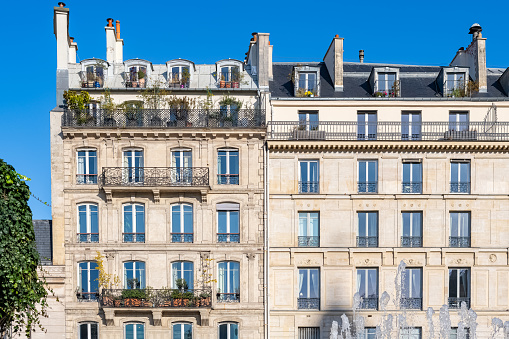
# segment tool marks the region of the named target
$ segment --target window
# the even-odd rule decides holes
[[[172,151],[172,167],[171,171],[172,177],[172,183],[182,185],[192,185],[193,180],[192,165],[192,151],[188,149],[181,149]]]
[[[239,154],[238,150],[230,149],[219,149],[218,152],[218,184],[223,185],[239,185]]]
[[[145,263],[138,261],[130,261],[124,263],[124,289],[145,289]]]
[[[240,72],[239,67],[235,66],[223,66],[222,68],[221,66],[220,83],[220,88],[239,88],[240,74]]]
[[[99,287],[98,282],[99,272],[97,268],[97,263],[92,261],[78,263],[78,268],[79,272],[78,289],[78,299],[84,301],[94,301],[98,299],[98,295]]]
[[[85,69],[85,75],[82,79],[82,87],[85,88],[102,88],[104,85],[104,69],[102,66],[98,65],[88,65]]]
[[[378,178],[377,167],[377,160],[359,160],[358,163],[358,193],[377,193],[377,182]]]
[[[361,334],[359,339],[376,339],[376,328],[364,328],[364,334]]]
[[[129,323],[125,325],[125,339],[144,339],[144,324],[136,323]]]
[[[421,112],[403,112],[401,115],[401,140],[421,140],[421,128],[422,124],[421,119]]]
[[[219,339],[238,339],[239,337],[239,333],[238,324],[236,323],[223,323],[219,324]]]
[[[77,184],[97,184],[97,154],[96,150],[79,150],[77,160],[78,160],[77,167]]]
[[[134,242],[145,242],[145,216],[144,205],[140,204],[123,204],[123,242],[127,243]]]
[[[402,223],[403,227],[401,241],[401,247],[422,247],[422,212],[402,212]]]
[[[396,76],[396,72],[378,72],[375,87],[376,88],[375,97],[394,97],[398,96],[398,92]]]
[[[462,301],[466,303],[467,308],[470,308],[470,299],[469,295],[470,291],[470,268],[453,268],[449,270],[449,295],[448,302],[449,308],[460,308]]]
[[[172,329],[173,327],[173,339],[192,339],[192,324],[190,323],[174,323]]]
[[[465,79],[466,77],[464,72],[446,72],[445,91],[445,96],[450,97],[463,97],[465,93],[465,83],[466,85]]]
[[[358,226],[357,247],[378,247],[378,212],[358,212]]]
[[[453,160],[451,163],[451,172],[450,193],[470,193],[470,162],[468,161]]]
[[[299,83],[298,88],[299,92],[303,91],[304,93],[309,91],[312,94],[305,94],[305,96],[313,96],[317,94],[317,73],[315,72],[299,72],[298,75],[298,81]]]
[[[470,247],[470,212],[450,212],[450,230],[449,247]]]
[[[299,212],[299,224],[298,247],[319,247],[320,243],[319,234],[319,212]]]
[[[192,243],[194,239],[193,228],[193,206],[189,204],[182,204],[173,204],[171,207],[171,238],[173,243],[182,242]]]
[[[402,193],[417,194],[422,194],[422,163],[418,161],[404,161],[403,164],[403,172],[402,189]]]
[[[219,302],[240,302],[240,265],[238,262],[230,261],[225,261],[218,264],[219,275],[218,284],[218,292],[217,294]]]
[[[469,328],[461,327],[452,327],[451,330],[449,338],[451,339],[455,339],[460,338],[470,339],[470,332]]]
[[[130,68],[129,66],[129,71],[126,75],[126,87],[135,87],[144,88],[146,87],[147,75],[147,68],[144,66],[131,66]]]
[[[320,307],[320,277],[319,269],[315,268],[300,268],[299,271],[299,288],[298,305],[298,309],[314,309],[318,310]]]
[[[357,291],[362,299],[362,302],[360,308],[365,309],[377,309],[378,305],[378,274],[377,269],[357,269]]]
[[[82,323],[79,323],[78,328],[79,326],[79,339],[98,339],[98,323],[96,322],[86,322]]]
[[[422,270],[419,268],[407,268],[402,272],[401,281],[401,301],[400,299],[402,309],[413,309],[422,310],[422,289],[421,285],[422,279]]]
[[[144,180],[144,158],[142,150],[128,150],[123,152],[123,175],[124,183],[133,184],[142,184]]]
[[[171,68],[171,77],[169,80],[169,87],[172,88],[187,88],[189,87],[190,79],[190,71],[188,66],[174,66],[172,67]]]
[[[194,272],[193,268],[194,266],[192,262],[182,261],[172,262],[172,288],[174,289],[178,288],[177,279],[184,279],[185,281],[184,286],[187,285],[187,289],[186,287],[183,288],[186,290],[188,289],[193,290],[194,288]]]
[[[357,117],[357,140],[377,140],[377,112],[358,112]]]
[[[292,75],[292,80],[294,87],[294,95],[297,97],[310,97],[319,96],[320,92],[320,67],[316,66],[298,66],[293,68]]]
[[[299,327],[298,330],[298,338],[301,339],[320,339],[320,327]]]
[[[299,130],[311,131],[318,130],[319,123],[318,117],[318,113],[315,111],[299,111],[298,115],[299,117]]]
[[[422,335],[422,329],[420,328],[403,328],[400,330],[400,334],[399,338],[402,339],[421,339]]]
[[[469,117],[468,112],[450,112],[449,115],[449,131],[468,131],[469,129]]]
[[[217,232],[217,241],[221,243],[240,243],[239,218],[240,205],[235,203],[223,203],[217,205],[217,223],[218,227]]]
[[[318,160],[303,160],[299,161],[299,165],[300,169],[299,174],[299,193],[319,193],[319,179],[318,164]]]
[[[83,204],[78,206],[78,228],[77,241],[81,243],[99,242],[98,217],[98,206],[95,204]]]

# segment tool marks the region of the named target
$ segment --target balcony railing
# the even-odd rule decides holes
[[[101,307],[115,307],[119,308],[130,307],[147,307],[170,308],[211,308],[211,290],[196,289],[192,290],[164,289],[103,289],[100,301]]]
[[[104,167],[102,174],[102,186],[148,186],[152,187],[157,186],[209,186],[209,169],[206,167],[190,167],[188,168],[174,167]]]
[[[378,236],[357,236],[357,247],[378,247]]]
[[[77,174],[76,177],[76,183],[79,184],[97,184],[97,174]]]
[[[470,298],[468,297],[449,297],[448,300],[448,304],[449,308],[452,308],[457,309],[461,308],[461,303],[465,302],[467,309],[470,308]]]
[[[220,185],[238,185],[239,183],[239,175],[237,174],[218,174],[217,177],[219,186]]]
[[[217,233],[217,239],[218,243],[239,243],[240,241],[240,234],[238,233]]]
[[[99,292],[78,292],[77,294],[76,292],[77,300],[83,302],[87,302],[98,301],[99,299]]]
[[[377,182],[358,182],[358,193],[377,193]]]
[[[298,247],[319,247],[320,243],[320,237],[318,236],[298,236]]]
[[[144,243],[145,241],[145,233],[123,233],[123,242],[126,243]]]
[[[77,233],[77,242],[82,243],[95,243],[99,242],[99,233]]]
[[[298,309],[311,310],[319,310],[320,308],[320,298],[298,298]]]
[[[402,297],[400,300],[400,305],[401,309],[415,309],[419,310],[422,309],[422,299],[421,297],[417,298],[410,298]]]
[[[339,140],[350,141],[365,140],[394,141],[449,141],[453,140],[462,141],[509,141],[509,122],[474,122],[456,123],[453,129],[448,122],[430,122],[408,123],[397,121],[362,122],[350,121],[270,121],[268,125],[268,132],[267,139],[272,140],[298,140],[302,139],[317,140]],[[303,135],[297,132],[309,132]]]
[[[401,247],[422,247],[422,237],[420,236],[402,236],[401,239]]]
[[[453,193],[470,193],[470,182],[451,182],[450,185],[450,192]]]
[[[420,182],[403,182],[402,185],[402,193],[409,194],[421,194],[422,192],[422,183]]]
[[[240,293],[216,293],[217,301],[220,302],[240,302]]]
[[[302,182],[304,181],[299,181],[299,193],[319,193],[319,182],[317,181],[310,181]]]
[[[460,237],[450,236],[449,239],[449,247],[463,248],[467,248],[470,247],[470,237]]]
[[[194,234],[192,233],[171,233],[171,242],[174,243],[193,243],[194,239]]]
[[[192,128],[265,128],[265,109],[242,109],[226,111],[221,109],[134,109],[96,109],[76,110],[66,109],[62,117],[62,127],[90,128],[167,128],[171,129]]]
[[[360,306],[361,309],[372,309],[376,310],[378,307],[378,297],[363,297]]]

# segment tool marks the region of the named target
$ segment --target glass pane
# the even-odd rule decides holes
[[[307,236],[307,213],[303,212],[299,213],[299,236]]]
[[[373,269],[369,269],[368,272],[368,297],[377,297],[377,271]]]
[[[359,212],[361,213],[358,213],[358,236],[363,237],[367,236],[366,217],[367,214],[363,212]]]
[[[172,208],[172,233],[182,233],[181,230],[180,213],[181,205],[173,205]]]
[[[299,298],[307,298],[309,297],[308,292],[308,270],[306,269],[303,269],[299,270]]]
[[[231,81],[230,78],[229,68],[227,67],[222,67],[221,70],[221,79],[219,80],[226,81]]]
[[[218,233],[227,233],[227,216],[228,212],[226,211],[218,211]]]
[[[222,262],[218,264],[218,269],[219,273],[218,280],[218,286],[220,293],[226,293],[227,289],[227,276],[226,278],[227,270],[227,262]]]
[[[189,289],[194,289],[194,274],[193,263],[191,262],[184,262],[183,264],[184,268],[183,277],[187,283]]]
[[[411,164],[409,163],[403,163],[403,183],[410,183],[411,181]]]
[[[451,162],[451,183],[458,183],[459,181],[458,173],[458,169],[459,163],[455,162]]]
[[[218,154],[218,174],[225,174],[227,173],[226,168],[227,164],[226,157],[226,152],[224,151],[219,151]]]
[[[412,235],[415,236],[421,236],[422,232],[421,222],[422,220],[422,213],[412,213]]]
[[[366,297],[366,279],[365,281],[366,274],[366,270],[364,270],[360,269],[362,270],[357,270],[357,293],[358,291],[361,297]]]
[[[145,263],[141,262],[136,262],[136,278],[137,278],[139,283],[138,288],[145,288]]]
[[[90,216],[91,220],[90,225],[91,223],[91,228],[90,232],[93,233],[98,233],[98,207],[94,205],[90,205]]]
[[[234,151],[230,151],[230,174],[239,174],[239,163],[238,152]]]
[[[318,298],[320,297],[319,288],[319,270],[317,269],[311,269],[309,270],[310,278],[310,298]]]
[[[373,212],[369,212],[371,213],[367,213],[368,217],[368,236],[373,237],[377,236],[377,213]]]
[[[86,206],[84,205],[78,207],[79,213],[79,233],[88,233],[87,230],[87,221]]]
[[[230,338],[228,339],[237,339],[239,338],[238,324],[230,324]]]
[[[302,73],[300,74],[299,75],[299,88],[306,89],[306,74]]]
[[[230,262],[230,293],[238,293],[240,290],[240,278],[239,273],[240,275],[240,267],[239,263],[235,262]]]
[[[80,324],[79,337],[81,339],[88,339],[88,324]]]
[[[300,163],[300,178],[302,182],[307,182],[309,181],[308,166],[308,162],[304,161],[303,161],[301,162]]]
[[[459,213],[459,224],[458,231],[459,236],[464,237],[468,237],[470,233],[469,230],[469,213]]]
[[[372,183],[378,182],[377,181],[377,163],[373,161],[369,161],[371,162],[368,162],[368,181]]]
[[[318,182],[318,163],[317,161],[313,161],[309,163],[310,167],[309,172],[310,170],[310,181],[314,182]]]
[[[142,206],[136,205],[136,233],[145,233],[144,212],[144,206]]]
[[[456,237],[459,235],[458,225],[459,219],[458,213],[450,213],[450,232],[451,236]]]
[[[456,269],[452,269],[450,270],[449,271],[449,297],[456,297],[458,296],[457,283],[457,273],[458,273]]]
[[[182,339],[182,334],[181,330],[182,328],[182,324],[174,324],[173,327],[173,339]]]
[[[144,339],[144,325],[142,324],[136,324],[136,339]]]
[[[184,233],[193,233],[193,215],[192,206],[184,205]]]
[[[319,236],[319,214],[317,213],[310,213],[310,230],[309,228],[310,234],[308,235],[313,236]]]
[[[124,208],[124,233],[132,233],[133,231],[133,226],[132,209],[132,205],[125,205]]]
[[[230,233],[239,233],[239,212],[237,211],[231,211],[230,214]]]
[[[421,182],[422,175],[421,174],[421,163],[412,163],[412,181],[417,183],[420,182]]]
[[[411,236],[410,222],[411,218],[411,213],[402,213],[403,232],[403,236],[406,237]]]
[[[411,287],[412,291],[412,296],[415,298],[420,298],[421,296],[421,270],[419,269],[413,269],[411,270],[412,276],[412,283]]]
[[[460,169],[460,182],[465,183],[471,182],[470,181],[470,164],[468,163],[459,163]]]
[[[466,269],[460,269],[459,272],[459,279],[460,277],[459,286],[459,296],[460,298],[464,298],[468,297],[468,270]]]
[[[360,161],[358,162],[359,170],[359,182],[361,183],[365,183],[367,178],[366,168],[367,164],[365,161]]]
[[[97,174],[97,164],[96,151],[90,151],[89,154],[89,173],[87,174]]]
[[[82,292],[90,292],[89,289],[88,284],[89,280],[88,269],[88,262],[84,262],[86,263],[81,263],[79,264],[81,276],[80,282],[80,286],[82,290]]]

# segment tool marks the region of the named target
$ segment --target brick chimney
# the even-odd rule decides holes
[[[337,34],[333,39],[328,49],[326,54],[323,59],[330,76],[334,84],[335,91],[339,92],[343,92],[343,43],[344,39],[339,37]]]

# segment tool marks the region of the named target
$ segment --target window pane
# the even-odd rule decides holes
[[[124,205],[124,233],[131,233],[133,232],[132,213],[132,205]]]
[[[368,214],[367,212],[368,218],[368,236],[373,237],[377,236],[377,213],[375,212],[369,212]]]
[[[366,182],[367,176],[366,169],[366,165],[367,165],[365,161],[360,161],[359,163],[358,161],[359,171],[359,182],[364,183]]]
[[[173,339],[182,339],[182,334],[181,330],[182,328],[182,324],[174,324],[173,327]]]
[[[458,226],[458,213],[450,213],[450,220],[451,226],[450,224],[451,232],[451,236],[456,237],[459,235]]]
[[[229,293],[238,293],[240,290],[240,278],[239,273],[240,275],[239,263],[234,262],[230,262],[230,289]]]
[[[377,271],[374,269],[369,269],[368,272],[368,297],[377,297]]]
[[[411,164],[409,163],[403,163],[403,183],[410,183],[411,181]]]
[[[358,213],[358,236],[364,237],[367,236],[366,217],[367,214],[363,212],[359,212],[361,213]]]
[[[459,272],[459,297],[464,298],[468,297],[468,278],[469,280],[468,274],[468,270],[466,269],[460,269]]]
[[[239,212],[237,211],[231,211],[230,214],[230,232],[228,233],[239,233]]]
[[[89,173],[87,174],[97,174],[97,166],[96,151],[89,151]]]
[[[99,290],[99,280],[98,282],[99,275],[99,271],[97,268],[97,263],[93,262],[90,262],[90,291],[88,292],[98,292]]]
[[[144,325],[142,324],[136,324],[136,339],[144,339]]]
[[[91,221],[90,219],[91,228],[90,232],[93,233],[98,233],[98,207],[94,205],[90,205],[90,215]]]
[[[368,162],[368,181],[373,183],[376,182],[377,182],[377,168],[376,170],[377,163],[373,161],[369,161],[371,162]]]
[[[226,152],[222,151],[219,151],[218,154],[218,174],[225,174],[227,173],[226,168],[227,164],[226,157]]]
[[[142,206],[136,205],[136,232],[139,233],[143,233],[145,232],[144,217],[144,207]]]
[[[230,151],[230,174],[234,174],[238,175],[239,173],[239,165],[238,160],[239,162],[238,153],[239,152],[234,151]]]
[[[307,298],[309,297],[308,292],[308,270],[306,269],[303,269],[299,270],[299,298]]]
[[[193,215],[192,206],[184,205],[184,233],[193,233]]]
[[[411,236],[410,222],[411,220],[411,213],[402,213],[403,232],[403,236],[406,237]]]
[[[414,212],[413,214],[412,212],[412,236],[421,236],[422,232],[420,231],[422,230],[421,223],[422,217],[422,213],[418,212]]]
[[[319,270],[317,269],[311,269],[309,270],[310,278],[310,298],[318,298],[320,297],[319,286],[320,282],[319,281]]]
[[[460,182],[466,183],[470,182],[470,164],[468,163],[461,163],[459,164],[460,168]]]
[[[319,234],[319,214],[315,212],[316,213],[310,213],[310,225],[309,229],[310,233],[310,236],[318,236]]]
[[[188,284],[189,289],[194,289],[194,271],[193,266],[194,266],[192,262],[184,262],[183,265],[184,268],[183,277]]]
[[[357,291],[360,295],[362,297],[366,297],[366,270],[360,269],[361,270],[357,270]]]
[[[218,233],[227,233],[227,216],[228,212],[226,211],[218,211]]]
[[[451,182],[453,183],[457,183],[459,182],[458,171],[459,163],[455,162],[451,162]]]
[[[181,205],[173,205],[172,208],[172,233],[182,233],[181,230],[180,213]]]
[[[450,270],[449,271],[449,297],[456,297],[458,296],[457,283],[457,273],[458,273],[456,269],[452,269]]]
[[[79,213],[79,233],[88,233],[87,230],[87,221],[86,206],[84,205],[78,207]]]
[[[304,182],[308,182],[309,180],[308,166],[308,162],[304,161],[300,162],[300,169],[301,181]]]
[[[219,327],[219,339],[229,339],[227,335],[228,333],[228,324],[221,324]]]

